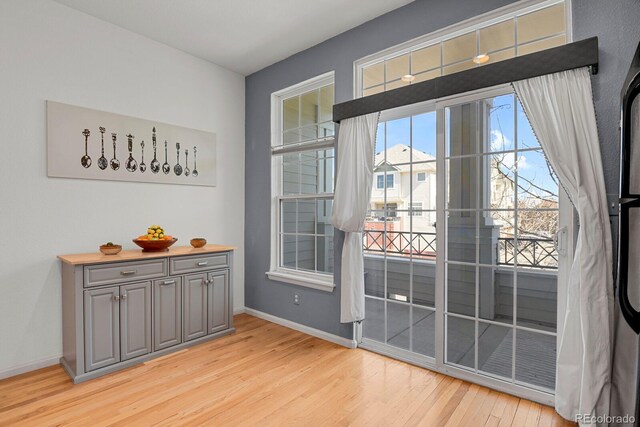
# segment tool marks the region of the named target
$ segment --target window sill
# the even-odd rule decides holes
[[[265,273],[269,279],[296,285],[329,292],[333,292],[335,285],[333,282],[333,277],[329,275],[308,274],[290,271],[278,270],[274,270]]]

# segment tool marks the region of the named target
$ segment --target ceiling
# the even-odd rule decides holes
[[[414,0],[172,0],[54,0],[60,3],[232,70],[245,75],[250,74],[394,9],[409,3]]]

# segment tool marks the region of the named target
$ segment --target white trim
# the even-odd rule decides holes
[[[317,338],[321,339],[352,349],[356,348],[357,344],[355,340],[342,337],[288,320],[266,313],[247,307],[245,309],[245,313],[282,326],[313,336]]]
[[[354,61],[353,86],[353,97],[358,98],[362,96],[362,76],[361,70],[366,67],[382,61],[433,45],[440,43],[447,40],[500,22],[509,19],[557,4],[565,2],[565,35],[567,43],[571,43],[573,39],[571,12],[571,0],[521,0],[474,17],[467,19],[432,32],[382,50]]]
[[[59,364],[62,355],[56,355],[41,359],[36,361],[30,362],[10,368],[0,372],[0,380],[8,378],[39,369]]]
[[[242,307],[238,307],[233,309],[233,316],[245,313],[245,308],[244,306]]]
[[[328,274],[322,274],[306,273],[293,270],[276,269],[265,273],[269,279],[282,282],[329,292],[333,292],[335,285],[333,282],[333,276]]]

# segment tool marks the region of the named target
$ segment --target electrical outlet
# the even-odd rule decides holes
[[[295,305],[299,305],[300,303],[300,297],[298,293],[294,293],[294,303]]]

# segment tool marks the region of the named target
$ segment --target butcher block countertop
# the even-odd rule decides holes
[[[170,247],[169,251],[161,252],[144,252],[140,249],[128,250],[122,250],[118,255],[105,255],[100,252],[79,254],[59,255],[58,258],[64,263],[72,265],[78,265],[97,264],[114,262],[139,260],[177,256],[196,255],[210,253],[234,251],[237,247],[213,244],[208,244],[201,248],[194,248],[191,246],[184,246]]]

